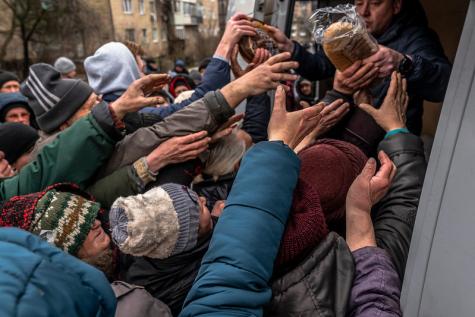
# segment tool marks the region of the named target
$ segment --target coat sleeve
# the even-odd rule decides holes
[[[243,122],[242,129],[248,133],[251,137],[254,143],[256,143],[267,140],[268,136],[267,133],[267,129],[271,114],[271,102],[269,96],[265,93],[258,96],[248,98],[246,106],[245,115]]]
[[[191,104],[195,101],[204,97],[206,93],[220,89],[230,82],[230,67],[228,62],[218,58],[212,58],[207,68],[201,84],[197,86],[194,92],[190,98],[179,103],[172,104],[166,107],[160,108],[147,108],[143,110],[143,112],[154,113],[164,118],[185,107]]]
[[[403,278],[407,259],[420,196],[422,189],[426,168],[426,164],[422,142],[419,137],[412,134],[408,134],[401,133],[392,136],[382,141],[379,146],[379,150],[383,150],[391,159],[397,167],[397,172],[392,184],[386,196],[382,199],[380,203],[373,208],[372,215],[377,244],[380,247],[386,250],[394,262],[397,271],[401,279]]]
[[[139,158],[147,155],[163,142],[172,137],[177,136],[181,136],[200,131],[205,130],[210,134],[214,132],[217,128],[234,114],[234,110],[230,108],[222,94],[218,91],[210,92],[203,98],[194,102],[194,103],[168,117],[164,120],[149,127],[139,129],[134,133],[127,136],[117,146],[109,161],[98,177],[103,177],[110,174],[119,168],[134,162]]]
[[[389,255],[384,250],[377,247],[364,247],[353,252],[353,256],[355,261],[355,277],[351,292],[349,304],[349,317],[372,317],[376,316],[383,317],[391,317],[402,316],[400,305],[401,282]]]
[[[334,76],[335,71],[335,67],[333,65],[325,55],[321,47],[313,54],[309,52],[297,42],[294,42],[295,46],[293,54],[293,59],[298,62],[299,62],[299,66],[297,70],[298,74],[305,78],[313,81],[326,79]]]
[[[119,169],[113,173],[97,181],[85,190],[94,197],[96,201],[100,203],[102,208],[109,210],[114,201],[119,197],[125,197],[135,195],[143,192],[143,188],[139,185],[143,182],[135,174],[133,165],[128,165]]]
[[[58,135],[56,139],[41,150],[33,161],[20,170],[18,175],[0,182],[0,198],[5,201],[13,196],[27,194],[40,191],[51,184],[62,182],[70,182],[75,183],[84,188],[99,168],[105,163],[112,152],[115,144],[120,135],[115,129],[106,104],[101,104],[94,109],[93,113],[79,120],[73,125]]]
[[[409,38],[407,45],[409,49],[403,53],[408,55],[413,59],[414,69],[407,78],[408,82],[409,91],[422,97],[426,100],[433,102],[442,102],[444,98],[450,77],[452,67],[449,61],[445,55],[443,49],[437,36],[434,31],[427,29],[427,32],[418,31],[412,32],[413,36]]]
[[[251,149],[243,160],[223,213],[215,228],[209,248],[203,259],[199,273],[185,301],[184,308],[180,316],[262,316],[263,305],[270,301],[272,292],[268,284],[272,274],[274,263],[288,216],[292,200],[292,195],[298,178],[300,163],[296,154],[281,142],[260,142]]]

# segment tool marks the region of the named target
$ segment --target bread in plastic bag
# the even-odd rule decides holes
[[[268,32],[266,24],[256,19],[252,19],[252,24],[256,29],[256,36],[243,36],[239,43],[239,51],[244,60],[248,63],[251,63],[254,58],[257,48],[264,48],[268,50],[273,56],[279,53],[277,45],[273,39]]]
[[[316,42],[322,45],[326,55],[339,71],[343,71],[353,64],[355,61],[364,59],[372,55],[378,51],[378,43],[368,32],[362,19],[356,12],[355,6],[350,4],[346,4],[333,7],[327,7],[319,9],[311,16],[310,20],[314,25],[313,32]]]

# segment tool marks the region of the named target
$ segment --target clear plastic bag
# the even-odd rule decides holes
[[[378,43],[367,31],[363,20],[357,15],[355,6],[350,4],[346,4],[333,7],[327,7],[316,10],[309,20],[313,25],[313,34],[316,42],[322,45],[326,54],[338,70],[342,71],[352,65],[355,61],[367,58],[378,51]]]

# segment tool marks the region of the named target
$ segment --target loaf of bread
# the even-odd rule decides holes
[[[367,58],[377,52],[378,46],[373,39],[364,28],[355,29],[351,23],[347,22],[336,22],[331,24],[324,33],[323,47],[326,55],[338,70],[343,71],[352,65],[355,61]]]
[[[256,50],[259,48],[265,48],[273,55],[277,53],[278,49],[276,44],[272,37],[268,34],[267,26],[263,23],[257,20],[252,20],[252,24],[256,29],[256,36],[243,36],[239,43],[239,51],[244,60],[248,63],[251,63],[254,58]]]

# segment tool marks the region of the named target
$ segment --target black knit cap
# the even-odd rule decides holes
[[[29,98],[29,103],[36,116],[38,125],[40,129],[48,133],[55,132],[65,122],[79,110],[93,92],[93,89],[87,84],[81,80],[69,79],[61,79],[61,74],[50,65],[43,63],[31,65],[28,77],[23,87],[22,85],[21,92]]]
[[[17,76],[13,73],[6,71],[4,71],[0,70],[0,89],[6,82],[11,81],[15,81],[19,82],[19,80]]]
[[[35,144],[39,137],[39,136],[36,130],[30,127],[20,123],[9,122],[9,123],[0,124],[0,150],[4,152],[6,160],[11,164],[13,163],[25,153],[29,151]]]

